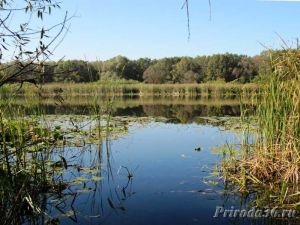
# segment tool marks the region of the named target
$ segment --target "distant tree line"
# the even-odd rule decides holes
[[[159,59],[142,58],[135,60],[131,60],[123,56],[118,56],[105,61],[101,61],[89,62],[81,60],[70,60],[55,62],[51,62],[45,63],[44,68],[43,75],[37,77],[32,69],[27,75],[27,79],[39,79],[37,82],[47,83],[52,82],[92,82],[104,80],[131,80],[148,83],[199,83],[220,80],[227,82],[233,81],[243,83],[250,82],[268,70],[268,54],[263,51],[260,55],[252,57],[244,55],[232,54],[228,53],[224,54],[217,54],[209,56],[187,57],[174,57]],[[13,62],[0,65],[9,69],[1,70],[0,77],[8,73],[14,73],[18,64]],[[6,66],[9,64],[13,66]]]

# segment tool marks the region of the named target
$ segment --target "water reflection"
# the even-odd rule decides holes
[[[127,166],[120,166],[117,170],[114,164],[110,147],[110,140],[106,139],[103,143],[97,144],[89,144],[82,147],[63,147],[54,149],[47,161],[52,162],[60,162],[60,158],[64,158],[67,163],[66,167],[56,163],[55,167],[52,171],[52,179],[58,186],[61,185],[61,188],[56,189],[54,193],[49,193],[44,208],[46,215],[39,219],[41,224],[68,224],[72,223],[77,224],[102,224],[114,215],[126,212],[125,202],[135,194],[133,186],[133,174]],[[29,220],[27,224],[32,224]]]
[[[142,125],[137,123],[131,123],[128,134],[119,139],[112,141],[105,141],[101,146],[91,145],[86,150],[67,148],[62,153],[62,149],[57,149],[56,155],[62,155],[70,159],[73,167],[68,169],[68,173],[60,176],[71,181],[70,186],[62,192],[72,196],[76,193],[76,199],[71,197],[62,205],[56,205],[52,211],[48,211],[52,216],[57,216],[62,224],[108,224],[146,224],[218,224],[222,225],[237,224],[245,225],[256,224],[297,224],[296,222],[285,220],[269,220],[230,218],[213,218],[217,205],[229,209],[233,206],[237,209],[249,208],[249,196],[241,196],[229,189],[225,188],[223,183],[211,174],[220,156],[212,153],[210,149],[227,141],[233,143],[240,143],[240,136],[228,131],[221,131],[216,127],[192,124],[188,125],[154,122]],[[201,151],[194,150],[201,145]]]
[[[176,119],[180,123],[187,123],[196,121],[196,118],[200,116],[240,116],[241,110],[241,103],[239,99],[220,100],[216,99],[178,98],[117,98],[112,100],[112,116],[128,116],[143,117],[147,116],[158,117],[163,117]],[[46,114],[65,114],[86,115],[95,114],[95,107],[99,106],[105,109],[107,106],[107,102],[112,99],[108,99],[87,97],[71,97],[69,98],[65,98],[63,102],[58,101],[54,98],[42,99],[41,100],[35,99],[28,99],[20,98],[15,100],[12,106],[16,108],[22,108],[29,114],[36,111],[42,111]],[[250,113],[254,109],[254,105],[250,102],[245,101],[243,105],[248,108]]]
[[[123,99],[114,101],[109,109],[109,115],[114,116],[128,125],[128,130],[116,139],[111,139],[109,135],[97,143],[85,143],[79,145],[68,143],[68,137],[63,144],[54,148],[42,157],[50,168],[49,175],[56,187],[50,191],[37,195],[39,199],[39,209],[43,212],[41,217],[28,220],[28,215],[20,215],[22,219],[16,224],[77,224],[82,225],[86,224],[97,225],[102,224],[111,225],[116,224],[129,225],[162,225],[166,224],[179,225],[185,224],[224,225],[234,224],[247,225],[254,224],[271,225],[296,225],[300,221],[283,219],[261,219],[213,217],[217,206],[221,206],[227,209],[243,209],[248,208],[256,193],[242,196],[232,187],[226,185],[213,174],[222,156],[215,153],[211,150],[226,143],[237,145],[241,142],[241,135],[219,128],[223,120],[219,118],[213,125],[207,120],[212,120],[212,116],[240,116],[240,102],[235,100],[217,101],[198,99],[187,100],[183,99]],[[62,104],[51,100],[41,102],[37,101],[21,100],[14,103],[14,107],[24,107],[29,114],[35,106],[47,114],[54,114],[63,117],[59,114],[77,114],[82,115],[91,114],[107,109],[107,101],[101,100],[104,104],[99,104],[99,108],[95,107],[94,100],[66,99]],[[165,120],[129,120],[128,116],[141,117],[165,117]]]

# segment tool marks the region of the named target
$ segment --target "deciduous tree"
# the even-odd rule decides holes
[[[67,13],[65,15],[59,23],[51,25],[47,23],[49,17],[55,9],[60,8],[60,3],[55,0],[22,0],[18,1],[10,0],[0,0],[0,62],[1,66],[4,62],[11,61],[13,62],[0,68],[2,75],[0,79],[0,86],[10,82],[22,82],[27,81],[36,82],[44,72],[44,65],[60,42],[60,38],[66,29],[66,24],[69,19]],[[14,67],[14,70],[10,70],[10,67]],[[31,72],[32,76],[28,77]]]

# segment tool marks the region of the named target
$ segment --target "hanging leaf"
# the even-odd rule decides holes
[[[45,32],[44,28],[42,28],[41,33],[41,37],[39,38],[43,39]]]
[[[4,46],[6,45],[1,44],[1,45],[5,50],[9,50]]]

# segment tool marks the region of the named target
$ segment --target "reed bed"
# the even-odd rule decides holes
[[[221,99],[215,98],[211,99],[203,98],[196,98],[174,97],[157,97],[149,96],[147,97],[120,97],[114,98],[113,105],[115,107],[123,108],[132,107],[136,107],[142,105],[152,106],[153,105],[191,105],[196,106],[200,105],[221,107],[219,106],[235,106],[239,107],[241,103],[240,99],[235,98],[231,99]],[[108,100],[104,97],[98,97],[95,99],[88,96],[67,96],[63,98],[64,107],[68,106],[72,107],[81,106],[89,107],[95,104],[102,104]],[[12,104],[16,106],[20,106],[24,105],[27,107],[32,109],[42,105],[49,106],[57,106],[58,102],[56,98],[51,97],[43,99],[42,101],[35,97],[27,97],[19,96],[15,98]],[[250,99],[243,99],[243,104],[250,105],[255,105],[255,101],[251,101]],[[0,100],[0,105],[5,105],[7,102]]]
[[[255,139],[254,143],[243,142],[242,147],[242,152],[238,155],[231,149],[229,154],[222,163],[222,172],[225,180],[233,183],[238,184],[240,190],[248,192],[255,190],[268,190],[267,200],[274,203],[278,206],[282,205],[295,207],[300,205],[300,193],[299,189],[300,173],[300,87],[300,51],[293,49],[287,49],[278,54],[274,55],[271,51],[271,60],[272,72],[269,76],[269,82],[266,87],[261,89],[258,101],[256,113],[256,117],[258,121],[259,128],[254,135]]]
[[[45,155],[41,154],[44,149],[49,149],[54,141],[49,130],[38,125],[38,121],[34,119],[21,120],[18,118],[19,112],[15,111],[14,116],[9,116],[10,112],[7,108],[0,108],[0,141],[1,145],[0,152],[0,172],[1,176],[0,183],[0,215],[1,213],[0,223],[4,225],[9,224],[21,224],[26,214],[33,215],[26,217],[32,222],[34,215],[40,214],[43,207],[43,203],[41,204],[39,193],[54,188],[54,184],[49,183],[49,172],[45,164]]]
[[[54,120],[47,120],[43,109],[38,103],[33,107],[29,107],[30,111],[26,112],[21,105],[15,105],[15,98],[2,95],[0,107],[0,216],[0,225],[23,224],[58,224],[56,219],[46,213],[50,206],[48,200],[50,195],[55,199],[60,199],[62,203],[69,204],[66,197],[70,194],[64,192],[70,182],[60,174],[71,164],[64,158],[66,146],[72,146],[73,151],[75,147],[83,151],[91,143],[96,143],[102,145],[102,139],[107,138],[108,135],[125,133],[127,129],[123,124],[113,124],[106,121],[106,124],[100,124],[100,120],[104,120],[101,116],[105,113],[110,114],[109,109],[94,105],[93,115],[89,115],[89,119],[98,123],[86,131],[80,128],[80,119],[64,118],[64,124],[71,124],[71,127],[65,128],[53,125]],[[89,140],[82,143],[79,141],[83,138]],[[72,205],[77,195],[74,195]],[[109,105],[112,103],[108,102],[105,104]],[[78,135],[82,136],[77,140]],[[85,121],[86,117],[81,119]]]
[[[24,88],[19,91],[18,95],[35,96],[40,93],[44,96],[52,96],[59,93],[63,96],[115,96],[147,96],[174,97],[182,96],[195,97],[199,96],[208,98],[212,97],[219,98],[231,98],[239,96],[256,96],[259,89],[259,85],[253,83],[249,84],[227,83],[218,83],[186,84],[155,84],[133,83],[129,83],[129,84],[109,82],[110,83],[51,83],[43,85],[40,89],[32,86],[33,85],[24,85]],[[11,86],[6,89],[11,90],[17,89]]]

